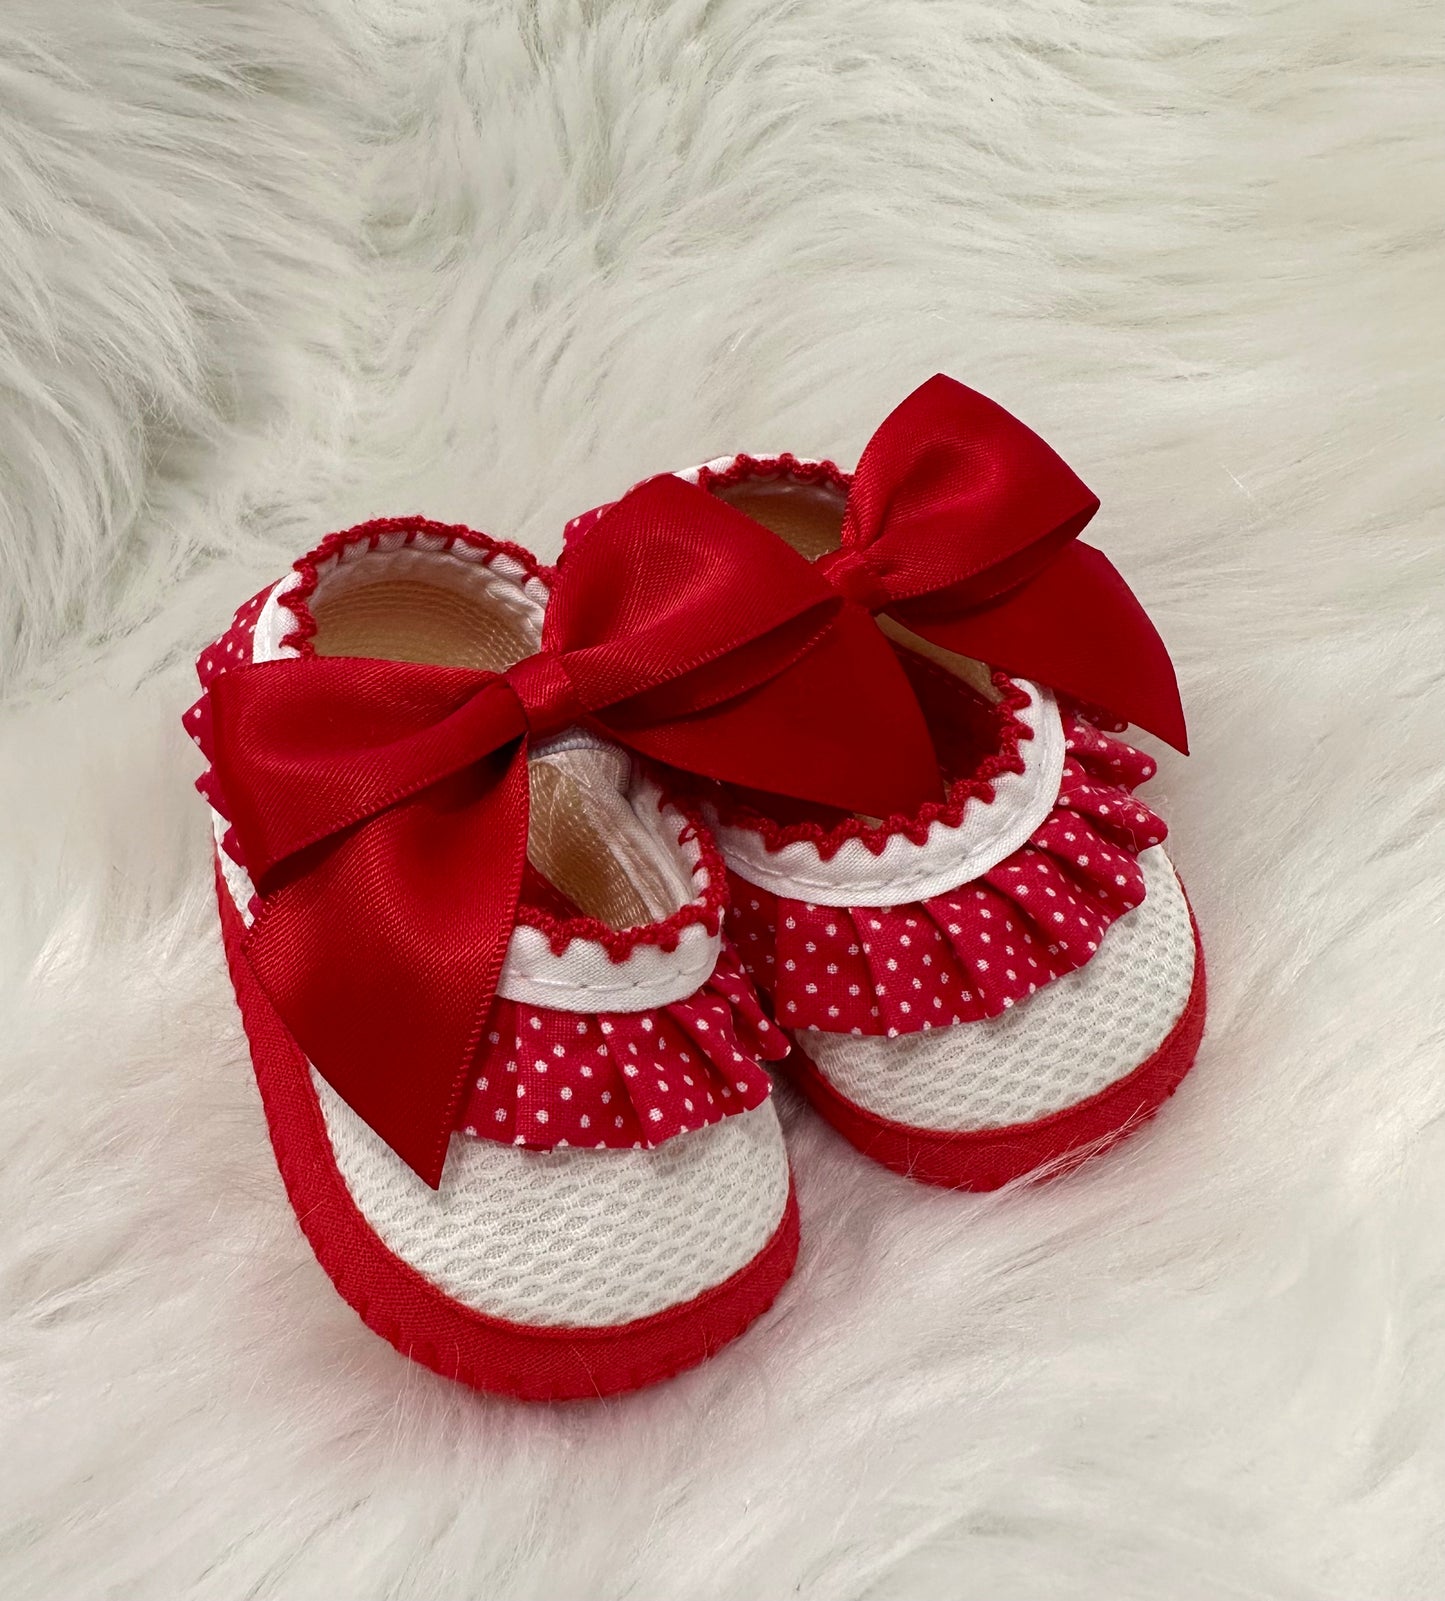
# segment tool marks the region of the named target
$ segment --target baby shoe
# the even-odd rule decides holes
[[[605,1395],[657,1381],[710,1355],[766,1310],[793,1268],[799,1237],[789,1167],[762,1064],[787,1052],[721,929],[726,874],[704,821],[649,758],[818,801],[866,804],[927,793],[938,778],[905,684],[859,628],[804,561],[774,561],[771,536],[720,554],[670,520],[677,484],[629,496],[560,581],[518,547],[417,518],[377,521],[333,535],[247,604],[198,661],[203,694],[184,720],[210,766],[197,785],[211,808],[223,939],[278,1165],[298,1221],[334,1286],[375,1332],[434,1371],[487,1390],[546,1400]],[[897,765],[881,774],[850,746],[857,705],[834,706],[825,684],[884,668],[864,689],[863,719]]]
[[[1076,539],[1099,503],[1048,446],[998,405],[941,375],[912,394],[875,433],[854,473],[789,454],[728,456],[678,475],[772,531],[805,556],[889,637],[926,715],[947,791],[916,809],[864,817],[718,787],[708,812],[731,877],[729,928],[746,968],[795,1042],[790,1072],[812,1106],[862,1152],[902,1174],[945,1187],[988,1190],[1028,1173],[1057,1172],[1133,1130],[1171,1094],[1195,1058],[1205,1019],[1204,961],[1190,907],[1163,845],[1165,825],[1134,793],[1156,764],[1114,735],[1133,721],[1184,749],[1184,724],[1169,656],[1135,598],[1105,556]],[[601,508],[568,526],[568,551],[583,548]]]

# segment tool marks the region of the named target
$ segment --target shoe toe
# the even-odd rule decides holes
[[[1167,1099],[1194,1058],[1203,1022],[1203,971],[1193,920],[1180,882],[1163,848],[1154,846],[1138,858],[1148,886],[1145,901],[1111,927],[1096,955],[1082,968],[1055,980],[998,1017],[891,1038],[806,1033],[799,1040],[808,1061],[801,1074],[804,1088],[834,1124],[876,1158],[928,1181],[958,1187],[987,1188],[1117,1137]]]
[[[354,1202],[384,1246],[450,1298],[486,1316],[535,1327],[606,1328],[657,1315],[711,1290],[751,1263],[778,1230],[788,1200],[790,1171],[772,1102],[648,1150],[532,1149],[455,1136],[440,1189],[432,1191],[318,1077],[315,1082],[338,1170]]]

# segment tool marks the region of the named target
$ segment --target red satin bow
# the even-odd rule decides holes
[[[940,788],[932,746],[913,695],[877,627],[829,589],[815,569],[745,517],[674,478],[648,481],[611,509],[557,577],[545,615],[541,651],[499,675],[458,668],[314,655],[236,668],[213,682],[214,766],[262,905],[247,936],[246,955],[279,1014],[310,1061],[357,1113],[432,1187],[439,1183],[451,1130],[515,923],[528,829],[527,743],[581,721],[639,752],[695,773],[874,815],[912,809]]]
[[[1044,441],[995,402],[944,375],[935,375],[890,413],[869,442],[850,483],[840,548],[817,563],[841,593],[873,612],[885,611],[926,640],[1065,692],[1157,734],[1182,751],[1187,749],[1185,723],[1172,663],[1159,636],[1129,587],[1103,553],[1076,538],[1100,506],[1098,500]]]

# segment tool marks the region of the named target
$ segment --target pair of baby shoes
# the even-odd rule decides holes
[[[1170,1094],[1194,1059],[1204,1022],[1203,955],[1157,816],[1134,796],[1154,762],[1112,735],[1133,722],[1183,748],[1183,722],[1168,654],[1108,560],[1077,538],[1098,502],[1046,444],[984,396],[937,376],[885,420],[851,476],[825,460],[739,455],[652,479],[571,523],[557,568],[473,530],[402,517],[335,533],[247,604],[198,661],[203,694],[184,721],[204,755],[223,937],[277,1161],[301,1227],[335,1286],[370,1327],[416,1361],[482,1389],[541,1400],[607,1395],[658,1381],[709,1356],[764,1312],[791,1274],[799,1217],[767,1064],[779,1063],[815,1109],[865,1156],[927,1183],[976,1190],[1062,1169],[1138,1125]]]

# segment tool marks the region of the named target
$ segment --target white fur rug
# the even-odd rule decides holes
[[[1396,1601],[1445,1593],[1445,1100],[1441,434],[1445,46],[1433,8],[1392,0],[8,0],[0,12],[0,1225],[0,1592],[21,1598],[1010,1598]],[[563,518],[644,473],[737,447],[854,454],[891,404],[938,367],[994,394],[1052,439],[1106,503],[1096,527],[1175,647],[1196,744],[1154,784],[1208,940],[1213,1022],[1198,1068],[1153,1130],[1058,1186],[976,1199],[924,1192],[868,1166],[788,1103],[806,1235],[800,1273],[766,1322],[704,1370],[619,1404],[539,1410],[477,1399],[402,1362],[336,1299],[298,1234],[273,1168],[218,947],[193,753],[179,726],[196,646],[320,532],[379,512],[423,510],[555,550]]]

